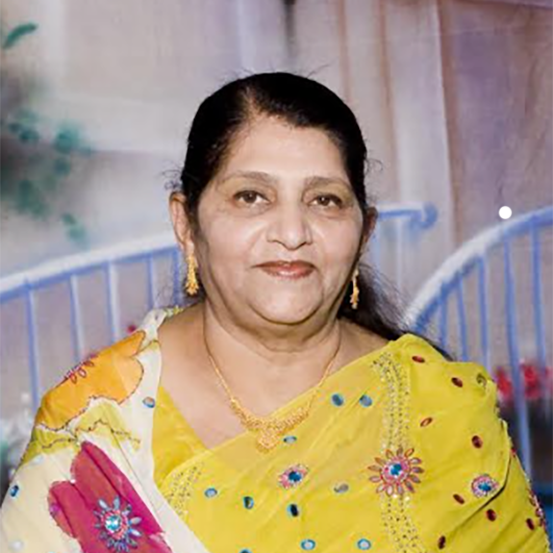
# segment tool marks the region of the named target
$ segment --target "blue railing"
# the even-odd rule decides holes
[[[41,332],[37,319],[37,294],[58,285],[65,285],[69,303],[71,358],[64,360],[61,366],[67,367],[80,361],[86,356],[83,315],[88,306],[81,299],[83,277],[94,273],[103,275],[103,297],[94,300],[104,302],[110,341],[117,341],[125,332],[120,313],[121,309],[119,274],[125,266],[136,263],[146,266],[146,308],[150,309],[161,304],[177,304],[183,301],[181,282],[183,272],[182,257],[172,233],[166,233],[151,239],[137,241],[118,246],[60,259],[35,269],[4,278],[0,282],[0,308],[11,302],[23,299],[25,303],[25,319],[32,409],[37,410],[43,389],[41,381],[41,353],[38,339]],[[392,249],[397,260],[396,274],[390,277],[398,281],[406,268],[403,262],[402,248],[405,243],[398,238],[408,232],[419,237],[433,226],[437,218],[436,210],[431,204],[414,203],[379,206],[379,225],[371,242],[370,257],[377,268],[384,253],[379,246],[382,241],[380,229],[386,225],[393,225],[397,234],[391,248],[386,247],[386,255]],[[161,262],[168,262],[171,268],[169,276],[160,283],[157,276],[156,265]],[[166,285],[169,280],[170,294],[162,299],[161,288]]]
[[[504,311],[506,320],[504,326],[512,381],[516,422],[517,441],[522,461],[528,474],[532,477],[532,454],[528,407],[523,378],[519,369],[521,359],[519,314],[520,303],[517,299],[517,278],[522,272],[531,271],[531,307],[533,314],[534,351],[541,384],[547,383],[546,369],[548,356],[546,336],[553,330],[545,328],[542,273],[542,233],[553,226],[553,206],[549,206],[501,223],[483,232],[467,242],[453,255],[449,258],[421,290],[408,310],[407,318],[414,330],[428,334],[431,327],[437,327],[437,339],[443,347],[448,348],[452,332],[450,328],[455,322],[461,360],[467,360],[473,357],[469,351],[468,335],[470,330],[467,318],[467,301],[465,287],[468,279],[475,277],[477,314],[471,313],[471,320],[477,319],[480,362],[493,374],[492,360],[494,353],[490,338],[490,264],[494,255],[502,261],[503,273],[494,272],[494,290],[502,290]],[[522,239],[530,240],[530,253],[525,263],[513,264],[513,244]],[[542,402],[546,417],[551,417],[551,403],[550,398]],[[455,313],[450,313],[452,302],[455,307]],[[551,305],[546,306],[551,312]]]

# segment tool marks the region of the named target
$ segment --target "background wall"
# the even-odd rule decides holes
[[[384,274],[395,274],[394,282],[406,304],[451,253],[480,231],[499,222],[498,208],[508,204],[516,215],[553,204],[552,125],[553,0],[166,0],[161,3],[150,0],[5,0],[0,11],[1,72],[0,157],[0,278],[65,256],[136,240],[147,242],[169,228],[166,185],[179,174],[189,125],[200,100],[230,79],[259,71],[288,70],[312,77],[330,86],[352,106],[364,130],[373,163],[367,187],[378,203],[429,202],[435,206],[439,220],[422,236],[402,236],[403,267],[398,274],[393,249],[400,237],[389,234],[383,245]],[[80,295],[86,306],[82,345],[73,348],[70,324],[52,323],[52,315],[70,322],[72,313],[64,283],[37,300],[38,352],[43,390],[56,382],[75,360],[109,343],[111,329],[96,322],[107,319],[101,298],[105,285],[102,274],[87,276]],[[18,299],[2,309],[0,324],[1,427],[6,420],[10,443],[20,440],[13,459],[26,441],[33,410],[29,406],[29,353],[25,304]],[[535,349],[528,242],[516,243],[513,260],[517,275],[521,359],[532,359]],[[504,269],[490,263],[491,367],[507,364],[504,288],[494,282]],[[139,321],[149,298],[131,298],[131,283],[145,291],[148,273],[129,266],[122,273],[119,295],[130,307],[119,314],[122,330]],[[533,420],[538,479],[551,482],[551,420]],[[548,363],[553,345],[553,279],[544,277],[543,292]],[[553,273],[553,236],[545,236],[541,256],[544,276]],[[469,327],[477,313],[476,292],[466,298]]]

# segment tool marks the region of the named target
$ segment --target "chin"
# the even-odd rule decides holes
[[[268,321],[279,324],[297,324],[306,320],[316,311],[320,304],[318,301],[309,301],[305,296],[301,298],[296,297],[292,298],[288,297],[279,299],[275,294],[270,300],[263,302],[255,302],[255,308],[262,317]]]

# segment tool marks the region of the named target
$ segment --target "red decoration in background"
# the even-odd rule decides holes
[[[541,375],[539,369],[534,365],[528,362],[522,361],[519,366],[523,379],[525,397],[530,402],[535,402],[539,400],[553,397],[553,371],[551,367],[545,367],[545,382],[541,382]],[[498,391],[499,399],[502,404],[510,404],[513,400],[514,390],[511,371],[499,365],[494,372],[494,379],[496,383]]]

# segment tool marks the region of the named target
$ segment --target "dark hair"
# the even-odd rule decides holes
[[[186,199],[185,208],[192,227],[198,230],[198,207],[202,192],[220,169],[230,151],[231,142],[243,128],[257,116],[275,117],[295,127],[320,129],[326,133],[340,151],[346,171],[363,215],[363,229],[367,230],[376,214],[375,209],[371,210],[365,187],[368,164],[366,144],[358,123],[351,109],[333,92],[323,85],[311,79],[289,73],[273,72],[252,75],[229,82],[202,102],[193,120],[188,138],[188,146],[179,186]],[[361,263],[358,284],[360,292],[358,309],[354,310],[350,304],[351,283],[338,312],[338,317],[343,317],[388,340],[396,340],[408,331],[401,326],[398,307],[385,291],[372,268]]]

